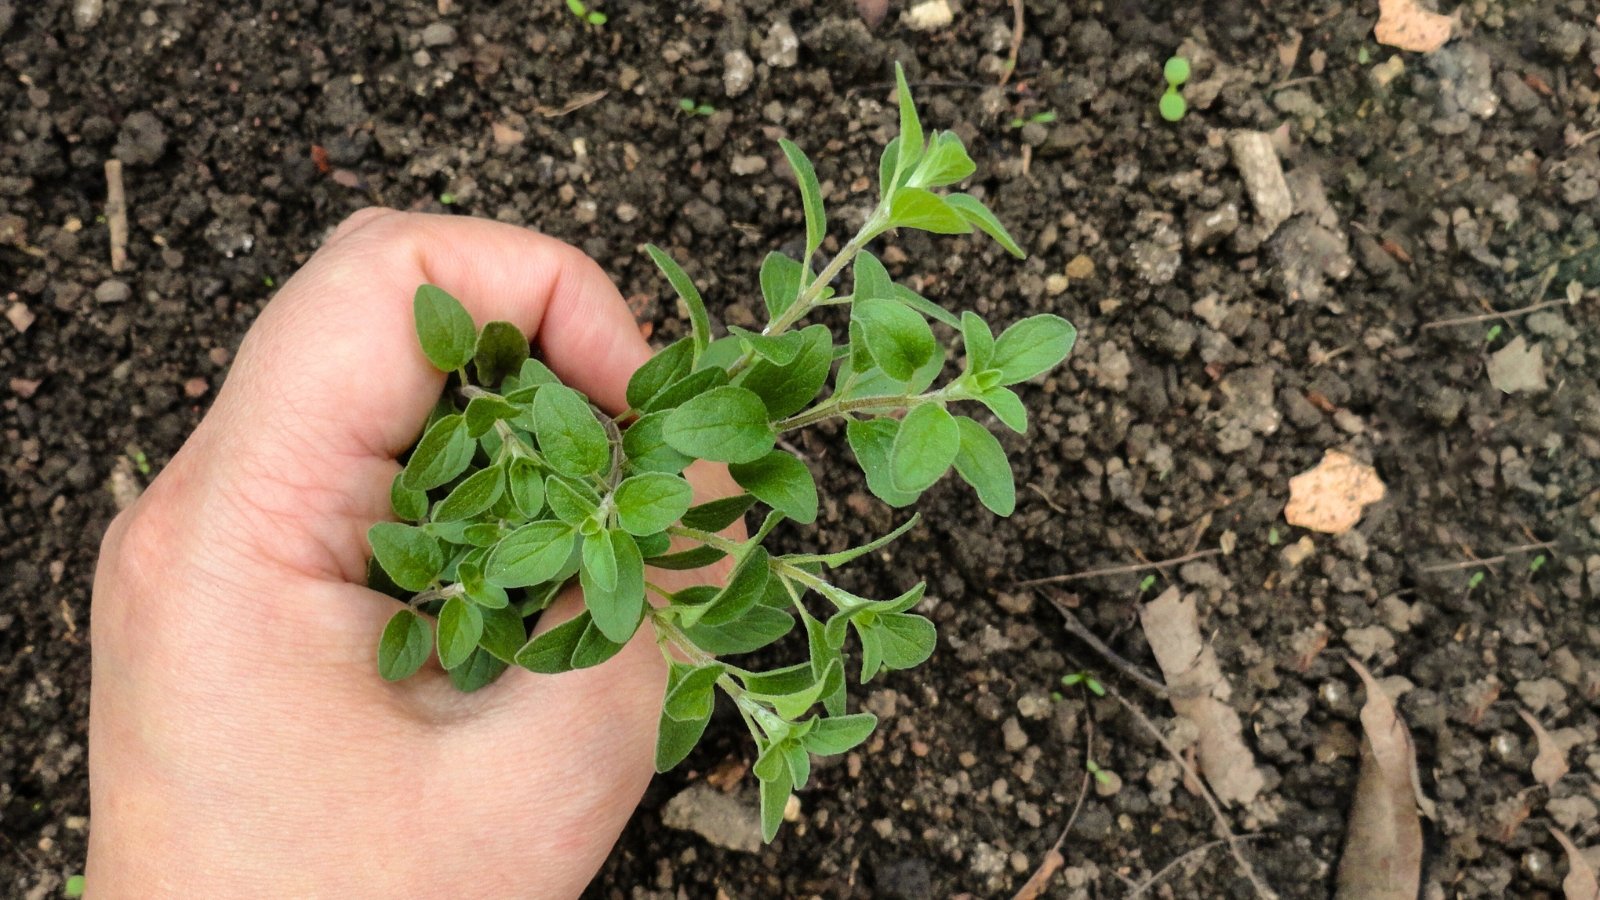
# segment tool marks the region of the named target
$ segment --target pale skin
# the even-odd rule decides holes
[[[620,295],[598,266],[574,248],[530,231],[481,220],[366,210],[350,218],[270,302],[248,333],[210,412],[137,503],[115,520],[105,536],[93,592],[90,732],[91,828],[86,878],[89,897],[570,897],[578,895],[603,862],[650,779],[666,665],[647,627],[616,657],[599,668],[548,677],[513,668],[498,682],[470,696],[455,692],[435,663],[408,682],[388,684],[376,675],[376,640],[398,602],[363,587],[369,525],[389,517],[389,483],[445,382],[419,352],[410,300],[418,283],[433,282],[463,301],[478,323],[508,319],[534,338],[546,361],[564,380],[613,412],[621,411],[627,378],[650,353]],[[691,469],[699,502],[732,490],[724,469]],[[651,581],[670,587],[715,580],[722,572],[651,572]],[[545,629],[578,612],[576,592],[564,597],[540,625]]]

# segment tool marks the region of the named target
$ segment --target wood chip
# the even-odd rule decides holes
[[[1600,900],[1600,880],[1582,852],[1564,832],[1551,827],[1550,832],[1562,846],[1566,854],[1569,866],[1569,871],[1562,885],[1565,900]]]
[[[1285,509],[1285,518],[1289,524],[1325,533],[1336,534],[1347,531],[1356,524],[1366,506],[1383,499],[1387,490],[1374,469],[1337,450],[1328,450],[1317,466],[1289,480],[1290,499]]]
[[[1379,0],[1379,18],[1374,29],[1374,37],[1378,43],[1413,52],[1430,53],[1442,47],[1451,37],[1454,19],[1422,8],[1416,0]]]
[[[1141,624],[1170,692],[1173,710],[1194,722],[1198,729],[1197,755],[1200,770],[1220,802],[1244,805],[1254,800],[1265,784],[1249,746],[1243,740],[1241,719],[1226,699],[1232,694],[1212,648],[1206,643],[1200,631],[1194,598],[1184,598],[1176,587],[1169,588],[1155,600],[1140,609]]]
[[[1409,732],[1380,685],[1359,662],[1347,660],[1365,684],[1367,698],[1359,716],[1364,732],[1361,745],[1359,777],[1350,810],[1346,840],[1337,875],[1336,900],[1415,900],[1420,890],[1423,842],[1418,806],[1421,795],[1417,785],[1415,751]]]
[[[1537,754],[1531,765],[1531,772],[1536,780],[1547,787],[1552,786],[1570,770],[1564,754],[1553,738],[1533,716],[1525,710],[1519,709],[1518,713],[1535,735],[1538,748]]]

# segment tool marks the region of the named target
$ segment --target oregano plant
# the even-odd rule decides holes
[[[925,662],[936,644],[934,624],[912,611],[925,592],[921,581],[890,600],[864,598],[838,585],[830,572],[891,542],[917,523],[915,514],[888,535],[843,552],[773,554],[764,541],[785,520],[808,524],[818,518],[818,488],[805,462],[778,445],[782,435],[828,420],[844,420],[847,440],[873,494],[895,508],[908,506],[952,469],[996,515],[1010,515],[1016,503],[1011,467],[998,439],[969,414],[987,409],[1007,429],[1025,431],[1028,413],[1013,387],[1056,367],[1073,348],[1075,328],[1057,315],[1028,316],[998,333],[974,311],[952,312],[896,282],[867,246],[892,229],[916,229],[945,235],[982,231],[1019,258],[1023,251],[980,200],[949,189],[976,169],[956,134],[924,131],[902,71],[896,66],[900,131],[881,154],[878,202],[855,235],[815,270],[828,227],[815,169],[798,146],[780,142],[799,182],[806,234],[802,258],[771,252],[758,271],[768,322],[760,331],[732,327],[719,336],[689,275],[660,248],[646,248],[687,309],[691,333],[656,354],[630,378],[624,413],[611,417],[531,356],[527,338],[509,322],[477,326],[461,304],[436,286],[420,286],[413,307],[421,348],[431,364],[456,377],[392,485],[394,520],[372,526],[373,583],[408,602],[385,627],[378,646],[378,673],[393,681],[411,676],[434,655],[461,691],[481,689],[513,664],[547,675],[603,664],[643,627],[650,628],[670,667],[660,720],[656,765],[663,772],[685,759],[708,725],[717,690],[729,696],[754,738],[764,838],[776,835],[790,792],[808,783],[812,757],[843,754],[866,740],[877,722],[870,713],[847,713],[847,665],[860,682]],[[742,494],[696,505],[684,471],[695,459],[725,463]],[[650,569],[695,570],[727,557],[732,563],[726,582],[669,591],[651,583]],[[530,624],[574,579],[583,591],[584,611],[530,640]],[[795,632],[806,657],[777,669],[755,670],[740,661]],[[719,533],[759,505],[765,517],[747,540],[732,540]],[[848,307],[845,335],[806,319],[828,305]],[[951,368],[934,323],[960,337],[962,363]],[[849,270],[850,290],[835,284]]]

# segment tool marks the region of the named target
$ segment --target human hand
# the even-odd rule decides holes
[[[648,783],[666,668],[646,629],[603,667],[540,677],[513,667],[500,681],[472,695],[458,694],[438,668],[396,685],[375,672],[375,643],[397,602],[364,587],[368,526],[387,517],[396,456],[414,441],[444,378],[424,360],[414,336],[410,299],[418,283],[435,283],[463,301],[478,322],[507,319],[536,337],[546,361],[567,382],[613,412],[622,410],[628,377],[650,354],[626,306],[601,269],[574,248],[528,231],[487,221],[368,210],[351,217],[269,304],[246,337],[229,377],[202,423],[136,505],[115,520],[105,537],[94,587],[89,758],[92,824],[86,882],[91,896],[575,897],[600,866]],[[724,469],[690,469],[699,502],[732,492]],[[651,579],[670,588],[710,580],[712,573],[658,572]],[[581,599],[572,590],[540,624],[544,629],[577,613]]]

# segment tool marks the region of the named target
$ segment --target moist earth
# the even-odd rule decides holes
[[[870,745],[819,769],[774,845],[750,849],[751,749],[735,714],[723,710],[684,767],[658,778],[589,893],[596,898],[1010,896],[1046,858],[1084,784],[1086,740],[1111,781],[1087,792],[1047,896],[1122,896],[1216,833],[1211,809],[1185,785],[1181,767],[1120,703],[1059,682],[1089,668],[1169,735],[1183,731],[1169,706],[1063,627],[1059,601],[1133,668],[1157,671],[1139,626],[1138,605],[1173,585],[1194,597],[1266,785],[1255,803],[1226,811],[1260,877],[1285,897],[1328,897],[1356,779],[1362,689],[1347,656],[1381,677],[1413,732],[1423,791],[1438,804],[1427,828],[1427,897],[1554,896],[1567,863],[1546,824],[1600,844],[1600,295],[1600,27],[1592,1],[1464,4],[1454,41],[1430,55],[1375,44],[1376,3],[1171,4],[1154,2],[1028,3],[1015,72],[1002,85],[1014,11],[1006,0],[956,2],[949,23],[894,3],[875,27],[857,14],[882,2],[603,4],[609,24],[587,28],[559,4],[424,2],[199,4],[160,0],[0,1],[0,585],[0,894],[49,898],[83,865],[87,832],[88,607],[98,538],[117,509],[169,459],[204,412],[255,314],[346,214],[369,204],[493,218],[539,228],[584,248],[614,276],[655,342],[685,330],[639,244],[654,240],[686,262],[723,324],[751,325],[759,309],[756,269],[765,252],[803,246],[799,201],[775,141],[791,136],[816,158],[835,225],[829,248],[871,208],[877,151],[893,131],[891,60],[904,61],[929,124],[957,131],[980,164],[973,185],[1033,254],[1019,264],[982,239],[892,235],[881,256],[924,295],[1003,323],[1045,310],[1071,318],[1082,332],[1070,364],[1023,389],[1033,420],[1027,435],[1002,434],[1020,484],[1017,514],[997,522],[948,479],[924,498],[920,528],[842,575],[852,591],[888,597],[925,576],[941,646],[930,664],[853,691],[884,723]],[[823,427],[796,440],[828,496],[817,526],[783,531],[785,548],[858,544],[902,521],[865,491],[839,429]],[[1331,448],[1373,465],[1389,492],[1344,535],[1311,534],[1284,521],[1288,482]],[[1171,897],[1249,896],[1253,891],[1223,847],[1167,871],[1156,891]],[[122,160],[130,231],[127,268],[110,270],[104,162]],[[1547,789],[1529,775],[1535,744],[1518,711],[1527,710],[1566,747],[1571,774]],[[1162,62],[1177,51],[1192,61],[1184,120],[1161,120]],[[1211,552],[1182,565],[1082,578],[1037,593],[1016,581]],[[718,844],[678,827],[713,815]],[[681,97],[715,111],[684,115]]]

